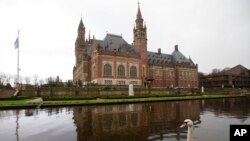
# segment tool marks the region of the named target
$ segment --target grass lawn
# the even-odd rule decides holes
[[[125,103],[129,103],[146,102],[165,101],[183,100],[202,99],[220,98],[233,97],[242,96],[240,95],[213,95],[209,94],[209,95],[186,96],[182,96],[158,97],[150,97],[140,98],[136,97],[134,98],[130,97],[118,98],[106,98],[88,99],[84,99],[86,100],[80,99],[73,99],[75,100],[64,98],[66,99],[54,100],[44,100],[43,102],[43,106],[48,106],[59,105],[63,106],[64,105],[85,105],[98,104]],[[29,98],[30,99],[26,99],[6,100],[0,100],[0,109],[1,107],[12,106],[36,106],[41,102],[34,102],[34,100]]]
[[[222,95],[204,95],[200,96],[190,96],[172,97],[157,97],[139,98],[131,98],[113,99],[104,99],[100,98],[93,100],[66,100],[68,99],[62,100],[55,100],[57,101],[52,100],[44,101],[44,105],[62,105],[66,104],[73,105],[81,104],[85,105],[92,104],[100,104],[117,103],[128,103],[145,102],[163,101],[184,100],[199,99],[222,98],[229,97],[234,97],[236,96]]]
[[[35,99],[33,98],[26,98],[24,99],[12,99],[4,100],[0,100],[0,107],[3,106],[1,107],[6,106],[18,106],[33,105],[38,105],[39,103],[40,102],[36,102],[32,101]]]
[[[21,99],[23,100],[0,100],[0,106],[5,106],[20,105],[25,105],[29,104],[29,100],[25,99]]]

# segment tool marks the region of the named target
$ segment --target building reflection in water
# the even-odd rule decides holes
[[[178,127],[185,120],[183,119],[189,118],[195,121],[200,119],[199,118],[201,110],[200,106],[200,101],[185,101],[181,102],[148,103],[144,104],[133,104],[111,105],[107,106],[85,107],[75,107],[73,111],[75,124],[77,128],[77,140],[79,141],[88,140],[86,141],[99,140],[103,141],[108,140],[110,141],[115,140],[123,141],[121,140],[151,140],[167,138],[175,138],[178,140],[186,137],[184,130],[180,131]]]
[[[194,121],[200,121],[195,126],[195,132],[197,136],[202,136],[203,134],[198,135],[197,129],[215,128],[213,125],[206,124],[213,120],[206,117],[206,114],[218,116],[223,123],[224,120],[226,124],[231,119],[238,119],[241,123],[245,123],[245,120],[249,120],[250,112],[249,106],[250,96],[246,97],[240,98],[210,99],[212,100],[195,100],[163,102],[132,104],[111,105],[74,107],[66,107],[62,108],[58,107],[39,109],[11,110],[0,110],[0,120],[3,124],[0,129],[1,140],[6,140],[9,136],[11,139],[12,140],[19,140],[20,137],[26,137],[33,141],[38,137],[47,137],[47,140],[56,140],[53,132],[48,133],[47,131],[55,131],[60,133],[57,140],[68,140],[72,139],[66,137],[72,136],[74,141],[76,137],[78,141],[103,141],[107,140],[112,141],[120,141],[124,140],[128,141],[139,140],[185,140],[187,130],[181,130],[177,127],[188,117]],[[216,127],[218,132],[226,129],[224,128]],[[201,124],[201,120],[209,120]],[[71,117],[73,119],[75,127],[72,124]],[[29,128],[31,128],[35,132],[30,132]],[[75,135],[73,130],[76,130],[77,137]],[[34,133],[38,134],[32,138]],[[41,131],[42,126],[45,130]],[[11,138],[14,134],[15,138]],[[11,128],[6,128],[7,125]],[[61,124],[65,122],[68,124]]]

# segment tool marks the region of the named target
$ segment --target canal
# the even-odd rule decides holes
[[[179,127],[187,117],[195,122],[193,133],[193,141],[229,141],[229,126],[232,124],[250,124],[250,97],[249,97],[237,98],[214,99],[206,100],[191,100],[183,101],[161,102],[148,103],[130,104],[110,105],[86,106],[34,109],[4,110],[0,110],[0,140],[5,141],[77,141],[157,141],[161,140],[166,141],[186,141],[187,129],[180,129]]]

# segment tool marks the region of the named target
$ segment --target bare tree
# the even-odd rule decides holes
[[[34,85],[37,86],[38,82],[38,77],[39,79],[38,74],[35,74],[33,75]]]
[[[19,76],[19,84],[22,84],[23,82],[23,78],[20,74]],[[17,75],[16,75],[14,76],[13,77],[14,83],[16,86],[17,79]]]
[[[11,79],[12,79],[12,75],[10,74],[6,74],[6,82],[7,84],[10,83]]]
[[[212,74],[216,74],[221,72],[220,69],[215,68],[213,69],[212,70]]]
[[[23,76],[20,75],[19,78],[19,83],[22,84],[23,82]]]
[[[226,67],[220,72],[226,72],[230,70],[232,68]]]
[[[41,79],[39,81],[40,86],[43,85],[44,81],[45,80]]]
[[[4,73],[0,73],[0,85],[4,85],[6,76],[5,75]]]
[[[30,77],[26,77],[24,78],[26,83],[26,84],[30,84]]]

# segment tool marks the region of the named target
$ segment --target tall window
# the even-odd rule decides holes
[[[112,68],[110,64],[105,64],[104,67],[104,76],[112,76]]]
[[[118,76],[120,77],[124,77],[125,75],[125,69],[123,65],[119,65],[118,68]]]
[[[135,78],[137,75],[137,71],[135,66],[131,66],[130,69],[130,76],[131,78]]]

